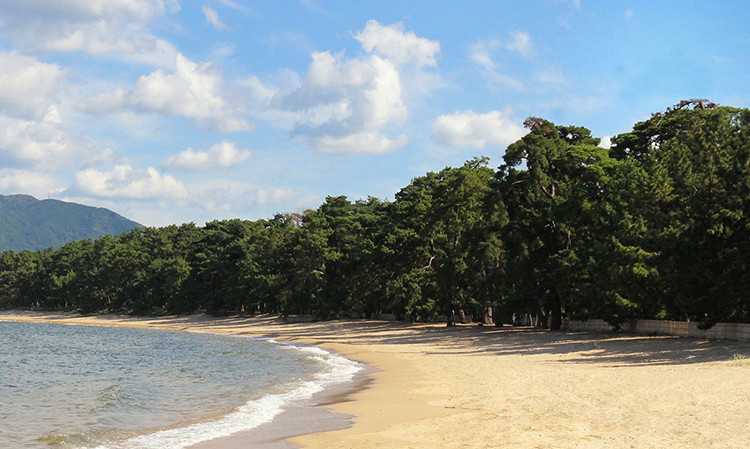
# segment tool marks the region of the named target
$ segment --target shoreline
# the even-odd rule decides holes
[[[156,327],[261,336],[321,347],[374,368],[369,386],[350,394],[351,400],[329,404],[334,413],[354,415],[352,427],[288,438],[286,442],[304,448],[491,448],[570,448],[743,447],[750,444],[750,424],[743,418],[750,415],[750,364],[732,362],[734,354],[750,355],[748,342],[712,341],[687,338],[613,334],[551,332],[523,329],[465,326],[447,328],[438,324],[417,324],[356,320],[289,324],[272,317],[238,317],[214,318],[198,315],[184,317],[140,318],[106,315],[86,318],[71,314],[24,312],[0,312],[0,320],[61,322],[138,327]]]
[[[287,407],[272,420],[253,429],[209,440],[189,446],[185,449],[245,449],[249,447],[256,449],[295,449],[300,447],[289,442],[290,439],[304,435],[345,429],[353,426],[352,420],[355,416],[332,412],[331,406],[341,402],[351,401],[350,396],[366,387],[369,382],[365,372],[346,384],[330,387],[316,394],[304,404],[295,404]]]
[[[287,441],[292,438],[310,434],[345,429],[353,426],[354,415],[333,412],[332,407],[337,403],[351,401],[351,395],[367,387],[372,381],[369,376],[376,370],[357,360],[364,367],[349,381],[327,387],[302,403],[287,404],[279,415],[275,416],[272,420],[249,430],[241,431],[190,445],[185,449],[242,449],[248,447],[263,449],[292,449],[300,447]],[[198,318],[198,321],[182,326],[161,322],[159,318],[135,318],[118,315],[84,316],[72,313],[57,313],[22,311],[0,311],[0,322],[22,322],[88,326],[170,330],[207,333],[217,335],[236,335],[261,338],[271,338],[299,347],[315,345],[301,341],[293,341],[281,335],[270,335],[254,332],[250,334],[232,329],[208,329],[198,325],[207,317],[199,315],[184,316],[189,322],[191,318]],[[317,345],[329,352],[340,355],[337,351]],[[208,318],[210,322],[216,318]]]

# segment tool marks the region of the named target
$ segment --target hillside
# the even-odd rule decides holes
[[[95,238],[105,234],[117,234],[141,225],[125,218],[107,209],[87,206],[52,199],[40,200],[28,195],[0,195],[0,251],[11,250],[18,251],[26,249],[34,250],[52,247],[56,248],[68,242],[89,238]]]

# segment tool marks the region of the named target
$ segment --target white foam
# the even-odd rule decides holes
[[[364,365],[347,359],[337,354],[315,347],[297,346],[272,340],[269,341],[304,353],[326,365],[326,369],[315,375],[314,380],[302,382],[289,386],[292,390],[279,394],[267,394],[259,399],[248,402],[229,414],[217,420],[198,423],[178,428],[163,430],[129,439],[119,443],[110,443],[99,446],[95,449],[182,449],[198,443],[252,429],[272,420],[283,411],[285,407],[296,402],[307,400],[327,387],[351,381],[356,373],[364,369]]]

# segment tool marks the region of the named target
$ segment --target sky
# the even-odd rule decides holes
[[[612,137],[683,99],[706,98],[725,106],[750,107],[750,4],[746,1],[613,1],[573,0],[478,1],[172,0],[3,0],[0,4],[0,194],[26,194],[105,207],[150,227],[233,218],[256,219],[318,207],[328,196],[389,199],[414,178],[483,155],[497,168],[506,146],[524,135],[523,119],[535,115],[563,125],[586,126],[606,144]]]

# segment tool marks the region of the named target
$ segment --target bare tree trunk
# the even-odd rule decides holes
[[[449,300],[446,304],[445,308],[446,320],[446,326],[448,327],[455,326],[455,321],[452,307],[450,302]]]
[[[552,300],[550,312],[550,330],[560,330],[562,323],[562,313],[561,309],[562,307],[560,298],[558,293],[555,291],[553,295]]]

